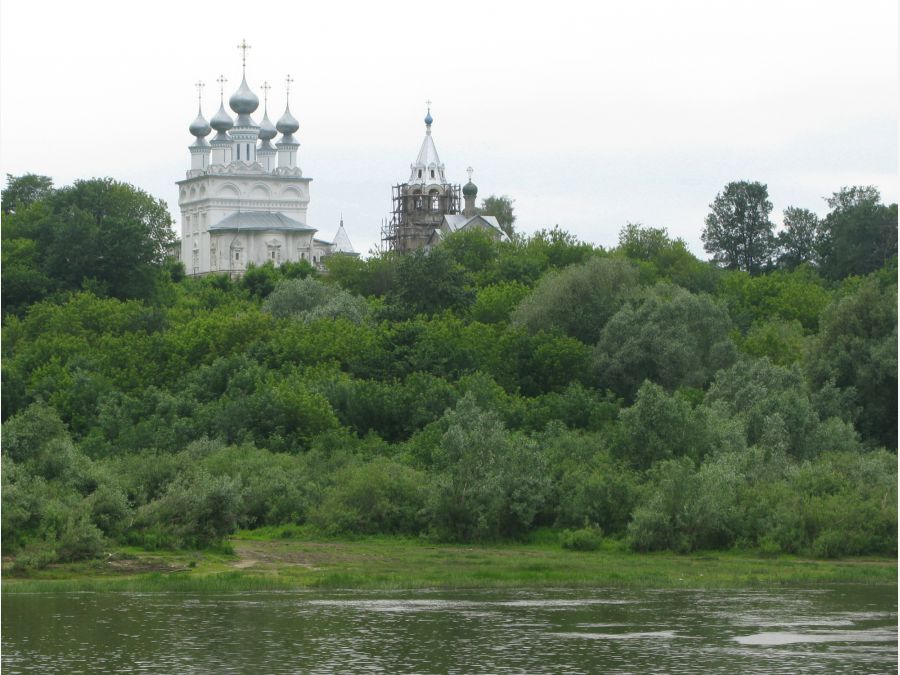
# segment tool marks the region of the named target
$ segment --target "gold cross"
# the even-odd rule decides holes
[[[198,92],[198,103],[199,105],[202,101],[202,89],[205,85],[202,81],[198,81],[194,84],[197,88]]]
[[[264,107],[267,103],[267,96],[268,92],[271,88],[267,81],[264,81],[262,85],[261,84],[261,88],[264,92]]]
[[[221,74],[216,80],[220,85],[220,99],[223,100],[224,96],[224,85],[227,81],[227,78],[223,77],[225,76]]]

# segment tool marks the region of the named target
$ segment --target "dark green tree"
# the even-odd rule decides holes
[[[818,252],[820,245],[820,226],[818,217],[810,210],[791,206],[784,209],[784,228],[777,237],[779,265],[788,269],[793,269],[804,263],[815,265],[818,261]]]
[[[897,255],[898,221],[897,205],[884,206],[877,188],[871,186],[844,187],[827,200],[831,212],[826,216],[822,225],[823,234],[820,246],[821,267],[824,275],[833,279],[841,279],[850,275],[865,275],[880,268]]]
[[[710,205],[711,211],[706,220],[706,226],[702,234],[705,250],[713,256],[713,262],[727,269],[740,269],[755,275],[761,272],[769,265],[774,247],[773,223],[768,219],[772,208],[766,185],[758,182],[741,181],[729,183]]]
[[[388,296],[386,311],[392,316],[399,319],[412,317],[418,314],[432,315],[448,310],[461,310],[467,308],[474,299],[474,293],[471,289],[469,276],[463,267],[459,265],[443,247],[438,247],[429,251],[420,250],[403,257],[398,264],[396,286]]]
[[[481,215],[492,216],[496,217],[499,225],[503,231],[508,237],[512,238],[515,232],[514,225],[516,219],[513,206],[514,200],[505,195],[499,196],[492,195],[483,199],[481,206],[478,210]]]
[[[7,187],[0,192],[0,200],[3,215],[14,213],[48,196],[53,190],[51,177],[28,173],[21,176],[13,176],[7,173]]]

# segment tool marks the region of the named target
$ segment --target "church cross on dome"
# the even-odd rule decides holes
[[[195,84],[197,88],[198,92],[198,104],[199,106],[202,102],[202,90],[205,85],[203,82],[198,80]]]
[[[246,64],[246,60],[247,50],[251,48],[251,46],[247,44],[245,39],[243,39],[241,44],[236,47],[242,51],[242,63],[243,73],[245,76]]]
[[[289,96],[290,94],[291,85],[294,81],[294,77],[293,79],[290,74],[288,74],[285,79],[286,85],[286,95]]]
[[[268,92],[271,88],[267,81],[264,81],[260,88],[263,90],[264,96],[264,105],[267,105],[267,98]]]
[[[225,76],[221,74],[216,80],[220,85],[220,101],[224,101],[224,85],[228,80],[224,77]]]

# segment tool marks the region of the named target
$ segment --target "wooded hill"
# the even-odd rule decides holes
[[[460,541],[515,539],[542,525],[568,529],[566,542],[588,548],[601,536],[623,538],[635,550],[741,548],[822,556],[897,553],[897,206],[885,206],[872,188],[848,188],[835,193],[826,219],[797,208],[777,236],[755,184],[730,184],[713,202],[703,238],[715,262],[702,262],[660,228],[626,225],[612,251],[590,246],[557,228],[500,243],[478,232],[454,235],[428,254],[329,257],[324,276],[304,264],[251,268],[239,282],[217,275],[192,280],[165,253],[172,239],[165,205],[136,189],[105,178],[56,189],[43,177],[9,177],[3,196],[3,348],[2,545],[24,567],[97,556],[117,541],[151,548],[207,546],[239,528],[292,523],[332,534],[397,533]]]

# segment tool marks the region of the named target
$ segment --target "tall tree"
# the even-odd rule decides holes
[[[825,217],[822,228],[823,232],[820,248],[823,274],[833,279],[841,279],[850,275],[865,275],[880,268],[897,254],[898,220],[897,204],[886,206],[882,204],[879,191],[874,186],[855,186],[843,188],[827,200],[831,212]]]
[[[739,269],[757,275],[769,265],[774,246],[773,223],[768,219],[773,206],[768,199],[767,185],[757,182],[740,181],[729,183],[710,206],[711,212],[706,219],[706,226],[702,234],[705,250],[713,255],[713,262],[727,269]]]
[[[784,209],[784,229],[778,235],[779,261],[780,265],[789,269],[793,269],[804,263],[815,264],[818,259],[817,255],[820,243],[820,225],[818,217],[810,210],[791,206]]]
[[[45,176],[30,173],[20,176],[7,175],[7,185],[0,195],[0,202],[2,202],[2,214],[8,215],[31,204],[44,198],[52,192],[52,178]]]
[[[512,238],[514,234],[514,225],[516,218],[514,214],[513,204],[514,200],[505,195],[499,196],[492,195],[483,199],[479,212],[482,215],[493,216],[497,218],[498,223],[503,231],[508,237]]]
[[[123,298],[146,298],[152,295],[166,261],[167,248],[175,239],[168,210],[165,203],[132,186],[108,178],[77,181],[71,186],[46,192],[31,205],[6,217],[3,239],[16,238],[21,249],[30,251],[29,258],[41,274],[48,279],[47,292],[76,290],[87,287],[100,294]],[[25,299],[5,296],[4,300],[18,307]],[[17,269],[21,277],[27,270]],[[26,301],[37,299],[29,296]]]

